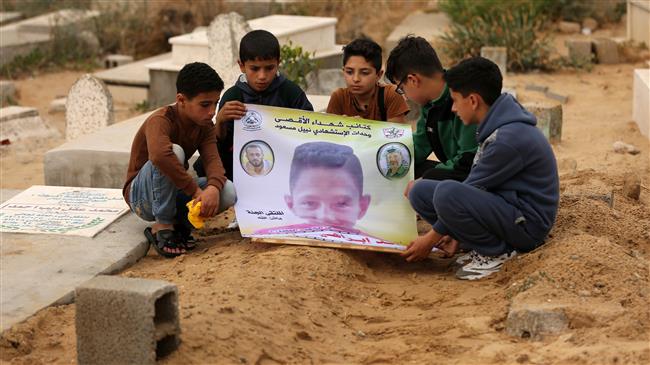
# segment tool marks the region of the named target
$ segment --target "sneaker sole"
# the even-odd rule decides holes
[[[464,268],[461,268],[456,271],[455,275],[457,279],[464,280],[478,280],[491,275],[499,271],[500,270],[496,270],[490,269],[492,270],[476,271],[467,271],[462,269]]]

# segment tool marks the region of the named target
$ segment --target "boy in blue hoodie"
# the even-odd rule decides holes
[[[436,247],[452,255],[461,247],[471,251],[463,257],[465,263],[456,273],[457,278],[470,280],[479,279],[498,271],[504,262],[520,252],[528,252],[541,245],[554,224],[559,202],[559,182],[556,161],[550,145],[536,125],[536,118],[522,107],[512,96],[506,93],[500,95],[502,77],[497,65],[481,56],[462,61],[445,74],[453,102],[453,110],[465,124],[477,124],[479,148],[469,175],[463,182],[423,180],[418,181],[409,193],[409,200],[414,209],[433,226],[432,230],[411,243],[403,254],[409,262],[427,258],[432,248]]]
[[[242,73],[235,85],[228,89],[223,95],[219,104],[219,110],[216,117],[216,125],[218,130],[217,143],[218,151],[225,169],[227,179],[233,181],[233,150],[234,120],[242,118],[246,113],[245,103],[289,108],[313,111],[313,107],[302,89],[279,72],[280,56],[280,46],[277,38],[270,32],[263,30],[255,30],[248,33],[240,41],[238,64]],[[199,176],[204,176],[203,162],[199,159],[193,166]]]

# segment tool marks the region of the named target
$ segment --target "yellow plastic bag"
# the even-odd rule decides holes
[[[188,211],[188,221],[196,228],[201,230],[204,226],[204,217],[200,216],[201,208],[201,203],[200,201],[194,204],[194,199],[186,204]]]

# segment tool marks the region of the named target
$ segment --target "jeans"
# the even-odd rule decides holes
[[[193,199],[188,196],[176,187],[172,180],[163,174],[151,161],[147,161],[131,183],[129,196],[130,208],[137,216],[146,221],[154,221],[161,224],[172,224],[177,223],[187,225],[187,209],[185,204]],[[231,181],[227,180],[220,192],[220,198],[218,212],[222,212],[234,204],[236,200],[235,188]],[[179,145],[173,144],[173,150],[180,163],[184,163],[185,158],[183,149]],[[197,183],[202,190],[207,186],[207,177],[195,179]]]
[[[516,207],[510,204],[498,195],[452,180],[441,181],[429,180],[420,180],[414,185],[409,194],[409,201],[416,212],[429,223],[433,225],[439,220],[448,230],[450,236],[459,241],[461,248],[475,251],[482,255],[495,256],[512,251],[513,248],[520,252],[529,252],[543,243],[544,237],[535,237],[529,233],[531,222],[527,222],[520,210]]]

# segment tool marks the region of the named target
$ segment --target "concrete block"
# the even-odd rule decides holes
[[[48,111],[49,114],[61,113],[65,113],[66,109],[66,102],[67,98],[63,97],[64,98],[58,98],[53,100],[50,104]]]
[[[56,129],[51,127],[42,120],[35,108],[15,106],[10,106],[5,108],[0,108],[0,140],[7,139],[12,142],[19,140],[30,138],[46,138],[59,137],[60,133]]]
[[[522,106],[537,117],[537,126],[543,133],[546,138],[552,143],[560,142],[562,129],[562,105],[546,105],[548,104],[529,102],[531,103],[523,103]]]
[[[490,60],[497,64],[502,75],[505,76],[507,69],[507,47],[481,47],[481,56]]]
[[[581,30],[581,25],[578,23],[574,22],[560,21],[558,24],[558,28],[560,32],[565,33],[579,33]]]
[[[567,103],[569,99],[569,96],[556,93],[550,90],[548,90],[545,92],[545,96],[548,98],[556,100],[563,104]]]
[[[548,89],[548,87],[543,85],[531,84],[526,84],[525,89],[528,90],[537,91],[545,93]]]
[[[113,68],[131,63],[134,61],[134,57],[127,55],[116,54],[112,54],[107,56],[106,56],[104,60],[104,64],[105,68]]]
[[[594,48],[595,50],[597,63],[602,64],[614,64],[619,63],[619,57],[618,46],[616,42],[610,39],[606,38],[595,38],[594,41]]]
[[[165,281],[128,278],[113,276],[97,276],[75,289],[76,312],[77,358],[79,364],[155,364],[157,358],[163,357],[174,351],[180,343],[180,326],[178,312],[178,292],[176,286]]]
[[[535,340],[542,340],[544,335],[556,334],[568,329],[568,325],[569,321],[563,307],[559,306],[541,304],[539,305],[523,304],[513,304],[506,319],[506,331],[509,335],[517,337],[528,338]]]
[[[237,80],[241,72],[236,62],[238,58],[239,46],[241,39],[244,35],[252,30],[247,21],[240,15],[234,12],[229,12],[231,13],[218,15],[211,23],[207,31],[208,45],[208,62],[217,72],[223,80],[225,85],[233,85]],[[176,49],[180,46],[174,45]]]
[[[627,27],[627,38],[637,43],[643,43],[647,46],[650,45],[650,33],[648,30],[648,24],[650,24],[650,3],[646,0],[627,0],[627,7],[626,17]]]
[[[110,126],[93,133],[79,137],[47,152],[44,157],[44,177],[46,185],[112,188],[122,188],[128,165],[132,141],[138,129],[150,113],[147,113]]]
[[[650,140],[650,69],[634,69],[633,94],[633,110],[632,117],[638,126],[641,133]]]
[[[587,61],[591,62],[593,58],[592,45],[591,40],[579,39],[570,39],[565,42],[568,49],[569,55],[570,58],[579,61]]]

